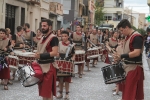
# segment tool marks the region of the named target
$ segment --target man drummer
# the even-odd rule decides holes
[[[12,52],[11,48],[10,50],[11,45],[10,41],[6,36],[6,30],[2,28],[0,30],[0,79],[4,81],[2,81],[4,85],[4,90],[8,90],[8,85],[7,87],[8,81],[10,78],[10,73],[9,66],[7,64],[7,56],[8,54],[5,55],[4,53]]]
[[[75,53],[74,48],[75,47],[71,46],[72,45],[69,40],[69,32],[65,31],[62,31],[61,33],[62,37],[62,41],[59,42],[59,54],[58,55],[62,61],[63,60],[65,59],[68,60],[74,60],[75,58]],[[59,86],[60,90],[59,91],[60,95],[56,97],[58,98],[56,99],[61,99],[63,96],[62,92],[63,94],[63,84],[65,83],[66,94],[65,99],[66,100],[67,99],[68,100],[69,98],[69,94],[68,96],[69,92],[69,83],[71,83],[71,76],[64,76],[66,77],[60,76],[59,78],[58,76],[59,82]],[[68,57],[66,58],[65,56],[67,52],[67,50],[69,47],[70,46],[70,49],[68,53]],[[69,69],[69,67],[68,66],[72,67],[70,66],[72,65],[68,65],[67,67],[67,65],[66,63],[63,67],[65,68],[66,67]]]
[[[76,33],[75,31],[72,35],[71,33],[71,38],[73,41],[74,44],[75,42],[75,50],[84,50],[83,47],[85,41],[84,40],[84,33],[80,30],[82,30],[81,25],[77,25],[76,28]],[[79,78],[82,78],[82,76],[84,68],[84,63],[80,63],[82,64],[78,64],[78,70]]]
[[[95,29],[94,28],[92,34],[90,34],[89,38],[91,42],[96,46],[99,46],[100,45],[97,35],[97,30]],[[93,64],[92,62],[93,67],[94,67],[98,60],[98,57],[93,59]],[[90,47],[94,47],[92,46],[94,45],[90,44]]]
[[[26,40],[27,41],[28,41],[29,46],[32,47],[34,46],[34,42],[36,35],[34,32],[30,30],[30,24],[29,23],[25,23],[24,25],[24,29],[23,36]]]
[[[48,19],[43,19],[41,22],[41,30],[43,34],[43,36],[39,42],[38,41],[37,49],[37,53],[35,54],[35,58],[37,59],[40,66],[44,74],[43,75],[43,80],[42,82],[38,84],[39,90],[39,96],[42,96],[43,98],[43,100],[53,100],[53,95],[56,96],[56,69],[57,67],[55,62],[54,61],[54,56],[57,56],[58,50],[58,44],[59,42],[57,37],[53,34],[52,33],[52,22]]]
[[[12,42],[11,43],[14,47],[14,49],[20,49],[21,47],[21,49],[25,48],[25,44],[23,38],[22,37],[23,31],[23,27],[22,26],[18,26],[17,29],[17,33],[12,36]]]
[[[122,100],[144,100],[143,82],[144,78],[144,74],[142,64],[143,66],[142,61],[143,43],[144,41],[142,36],[137,31],[133,30],[130,23],[127,19],[123,19],[118,25],[117,27],[121,33],[125,36],[126,36],[125,41],[123,48],[123,54],[119,54],[115,53],[114,56],[115,61],[119,61],[119,60],[123,59],[124,63],[124,69],[126,73],[126,79],[124,85],[123,91]]]

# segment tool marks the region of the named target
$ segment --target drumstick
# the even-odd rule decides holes
[[[98,47],[93,43],[87,38],[87,39],[94,47]]]

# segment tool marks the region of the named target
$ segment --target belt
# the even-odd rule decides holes
[[[41,60],[42,59],[38,60],[38,63],[41,64],[53,63],[54,61],[54,59],[51,59]]]
[[[143,64],[142,61],[137,62],[139,61],[133,61],[123,60],[125,64],[137,64],[142,65]]]

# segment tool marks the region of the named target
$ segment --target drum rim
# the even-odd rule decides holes
[[[40,78],[39,81],[31,85],[26,86],[24,85],[23,85],[25,81],[24,79],[23,82],[20,83],[25,87],[30,87],[35,85],[39,83],[40,82]],[[30,76],[26,78],[26,80],[30,78],[32,76]],[[32,77],[34,77],[33,75]],[[36,78],[36,77],[35,76],[35,78]],[[38,79],[38,78],[37,77],[37,79]]]

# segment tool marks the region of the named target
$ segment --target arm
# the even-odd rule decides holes
[[[58,50],[58,46],[54,46],[53,48],[52,46],[52,52],[50,52],[50,56],[52,57],[57,56]]]
[[[115,52],[114,57],[117,61],[124,58],[134,58],[140,56],[141,52],[143,48],[143,38],[139,36],[136,36],[133,41],[132,45],[134,49],[134,50],[130,52],[127,54],[123,54],[121,55],[116,53]]]

